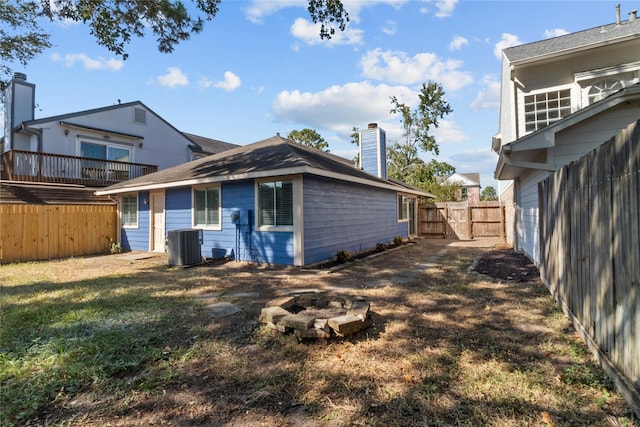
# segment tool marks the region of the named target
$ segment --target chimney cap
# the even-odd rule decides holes
[[[369,129],[373,129],[377,128],[377,123],[373,122],[371,123],[369,123],[368,126]]]
[[[18,72],[15,72],[13,78],[17,80],[22,80],[26,81],[27,77],[26,74]]]

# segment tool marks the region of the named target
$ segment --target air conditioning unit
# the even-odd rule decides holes
[[[202,230],[192,229],[183,229],[179,230],[172,230],[168,231],[167,241],[168,259],[168,264],[174,266],[185,266],[199,264],[202,262],[201,250],[202,238]]]

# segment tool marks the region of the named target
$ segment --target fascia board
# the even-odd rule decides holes
[[[160,189],[173,188],[205,184],[272,177],[301,174],[311,174],[360,184],[370,186],[419,195],[428,196],[428,193],[417,190],[409,189],[395,185],[391,183],[386,183],[359,177],[337,173],[307,166],[301,166],[299,167],[277,169],[266,171],[245,173],[184,180],[164,183],[134,185],[132,186],[125,186],[110,190],[100,190],[96,191],[95,195],[109,195],[123,193],[145,191]]]

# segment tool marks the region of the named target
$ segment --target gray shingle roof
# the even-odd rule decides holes
[[[182,133],[188,138],[195,144],[201,148],[203,153],[208,154],[216,154],[239,146],[239,145],[209,138],[184,132]]]
[[[640,19],[623,21],[619,24],[614,23],[561,36],[535,42],[512,47],[505,49],[504,53],[511,63],[528,60],[532,60],[539,57],[559,55],[565,52],[606,44],[620,39],[636,37],[640,37]]]
[[[108,193],[124,192],[128,189],[139,189],[147,187],[159,188],[167,184],[179,184],[186,185],[197,182],[209,182],[265,176],[274,176],[296,170],[319,170],[331,175],[336,175],[369,182],[373,185],[381,185],[398,187],[398,184],[385,180],[354,167],[353,162],[338,156],[300,144],[277,135],[270,138],[251,144],[235,148],[197,160],[166,169],[134,179],[113,185],[102,190]]]

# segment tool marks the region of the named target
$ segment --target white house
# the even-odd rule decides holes
[[[493,139],[492,148],[500,155],[494,175],[499,181],[499,193],[501,200],[505,201],[512,215],[507,218],[507,240],[514,245],[514,249],[525,253],[535,261],[539,262],[538,183],[552,172],[582,156],[602,144],[640,117],[640,23],[634,10],[627,21],[621,21],[619,7],[616,22],[550,39],[508,48],[503,51],[499,132]]]
[[[35,84],[27,82],[25,74],[16,73],[5,89],[5,113],[4,136],[0,141],[0,153],[2,157],[2,180],[75,184],[91,187],[101,187],[187,162],[199,157],[232,148],[236,145],[188,134],[184,134],[140,101],[120,103],[105,107],[42,118],[34,118],[36,101]]]

